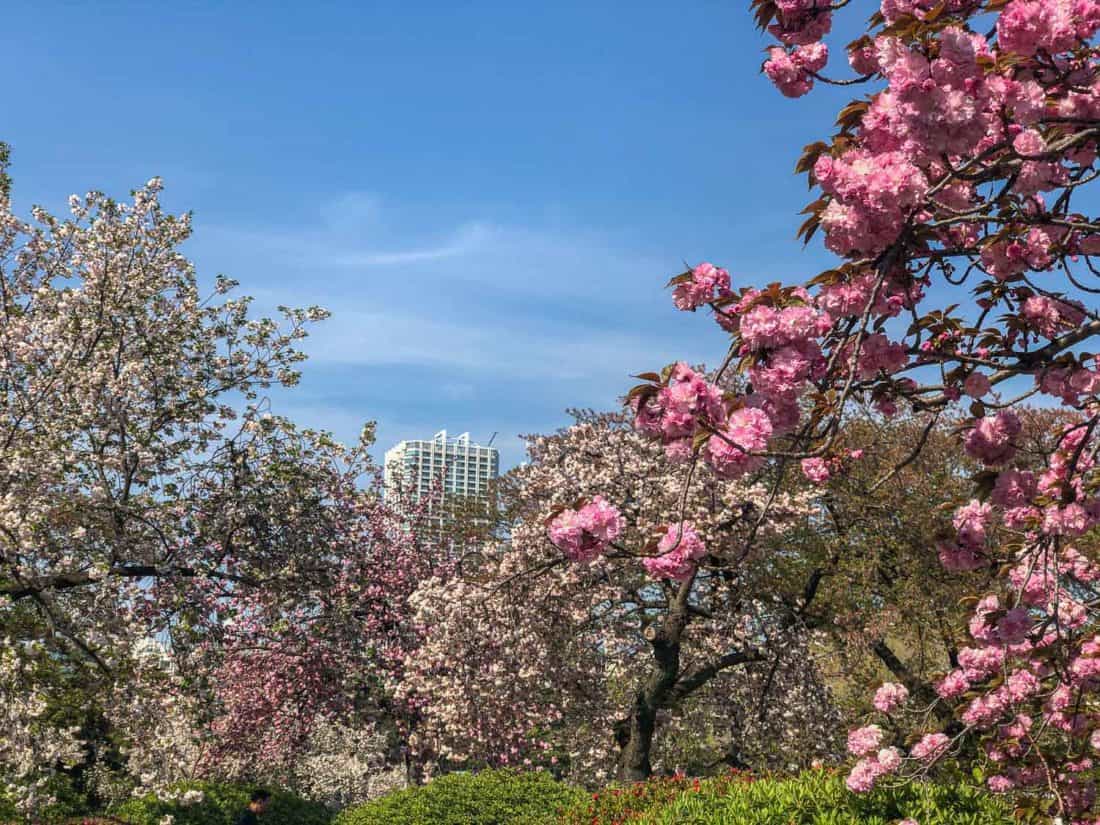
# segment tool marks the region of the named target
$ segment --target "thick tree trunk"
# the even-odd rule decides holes
[[[625,782],[645,781],[653,772],[651,755],[659,710],[675,706],[727,668],[761,660],[761,653],[751,648],[731,651],[711,661],[681,673],[680,668],[681,645],[684,631],[690,621],[688,601],[694,579],[681,583],[662,622],[647,627],[645,637],[652,649],[652,665],[648,676],[636,693],[628,715],[615,723],[614,734],[619,753],[616,769],[618,780]],[[731,753],[730,759],[738,759]]]
[[[652,648],[653,666],[648,677],[636,694],[628,717],[617,724],[615,733],[620,749],[616,778],[625,782],[643,781],[652,774],[651,754],[658,710],[666,705],[679,676],[681,637],[688,622],[687,601],[693,579],[681,584],[660,627],[650,625],[645,634]]]
[[[646,705],[640,691],[629,718],[620,721],[617,732],[617,738],[621,747],[617,773],[617,779],[622,782],[637,782],[646,780],[652,773],[651,755],[653,739],[656,725],[656,709]]]
[[[404,749],[403,757],[405,768],[405,779],[407,787],[416,787],[424,784],[424,765],[418,760],[413,760],[408,749]]]

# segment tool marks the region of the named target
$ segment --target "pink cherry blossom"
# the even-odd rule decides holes
[[[1052,54],[1072,48],[1076,41],[1077,33],[1071,3],[1066,0],[1049,0],[1043,3],[1036,0],[1014,0],[1005,9],[997,21],[998,42],[1001,48],[1025,56],[1032,56],[1040,49]]]
[[[991,392],[992,386],[987,376],[980,372],[972,372],[966,379],[963,386],[964,392],[972,398],[979,399]]]
[[[725,428],[708,440],[704,458],[716,474],[723,478],[734,479],[761,466],[764,459],[749,453],[765,450],[772,432],[771,421],[765,412],[757,408],[744,407],[730,414]]]
[[[847,745],[850,753],[857,756],[865,756],[878,750],[881,746],[883,735],[882,729],[876,725],[868,725],[849,732]]]
[[[656,547],[659,555],[643,559],[643,566],[652,577],[658,579],[665,578],[681,581],[689,580],[695,569],[695,562],[706,554],[706,547],[691,523],[686,522],[680,525],[670,525]]]
[[[831,475],[828,463],[824,459],[817,457],[803,459],[801,463],[801,468],[805,477],[816,484],[822,484],[828,481]]]
[[[681,310],[693,310],[718,298],[729,294],[730,286],[730,277],[728,272],[705,261],[692,269],[689,280],[679,284],[673,289],[673,300],[676,307]]]
[[[885,683],[876,691],[873,702],[874,707],[882,713],[891,713],[903,705],[909,699],[909,693],[906,687],[898,683]]]
[[[1002,410],[995,415],[980,419],[966,437],[965,444],[967,453],[987,464],[995,465],[1007,462],[1014,454],[1016,449],[1012,442],[1020,431],[1020,421],[1012,410]]]
[[[942,733],[925,734],[911,749],[911,755],[915,758],[926,761],[933,761],[943,754],[951,743],[949,737]]]
[[[555,516],[549,526],[549,534],[552,542],[560,548],[573,562],[588,562],[605,552],[610,544],[622,534],[623,520],[618,510],[598,495],[578,509],[566,509]]]

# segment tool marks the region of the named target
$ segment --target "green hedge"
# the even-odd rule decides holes
[[[175,791],[200,790],[205,797],[201,803],[185,806],[178,801],[162,801],[152,794],[123,803],[108,813],[131,825],[158,825],[167,814],[173,816],[175,825],[232,825],[248,804],[253,786],[203,782],[186,782],[173,787]],[[268,808],[262,818],[263,825],[329,825],[333,814],[320,804],[303,800],[291,794],[271,789],[272,797]]]
[[[590,794],[557,781],[547,773],[500,770],[445,775],[422,787],[406,789],[333,815],[322,806],[276,790],[261,825],[587,825],[865,825],[893,825],[908,817],[924,825],[1013,825],[1010,809],[1002,800],[966,786],[914,782],[896,787],[884,786],[867,795],[853,795],[845,788],[842,775],[826,771],[808,772],[794,778],[759,778],[735,773],[707,779],[665,778]],[[247,805],[251,786],[212,783],[184,783],[173,790],[202,790],[203,803],[187,806],[150,796],[125,802],[109,813],[127,825],[157,825],[170,814],[176,825],[231,825]],[[68,806],[59,806],[54,815],[37,821],[59,821]],[[5,814],[0,797],[0,822]]]
[[[337,816],[333,825],[550,825],[557,821],[556,813],[578,799],[583,792],[559,782],[546,772],[518,772],[507,770],[495,770],[476,773],[458,773],[442,776],[424,786],[397,791],[375,800],[346,810]]]
[[[912,782],[895,788],[884,787],[866,795],[853,795],[844,785],[843,776],[825,772],[810,772],[794,778],[753,780],[749,777],[729,776],[703,780],[657,780],[637,786],[608,790],[571,808],[561,820],[567,825],[608,825],[625,822],[638,825],[893,825],[906,818],[913,818],[922,825],[1012,825],[1015,821],[1007,804],[975,788]]]

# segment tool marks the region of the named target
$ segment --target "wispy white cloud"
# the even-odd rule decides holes
[[[378,418],[381,446],[442,428],[498,431],[506,461],[523,457],[519,433],[544,431],[565,423],[564,408],[579,406],[609,407],[630,384],[629,374],[659,366],[677,358],[698,362],[721,356],[722,340],[705,317],[673,312],[661,278],[683,264],[679,257],[627,253],[607,235],[590,229],[526,226],[476,215],[440,228],[426,220],[409,229],[407,214],[397,220],[381,198],[353,192],[322,208],[314,224],[292,229],[198,226],[195,256],[204,272],[206,260],[242,282],[263,312],[279,304],[328,306],[334,316],[314,329],[303,347],[309,355],[303,387],[289,395],[290,412],[313,426],[328,427],[345,439],[354,437],[364,419]]]
[[[474,223],[459,228],[454,234],[451,240],[441,245],[395,251],[366,251],[338,252],[320,259],[338,267],[381,267],[433,261],[464,256],[476,252],[478,248],[490,241],[494,230],[486,224]],[[308,254],[308,260],[313,261],[319,260],[312,254]]]
[[[427,313],[410,313],[403,310],[379,312],[344,309],[314,331],[309,347],[312,358],[320,362],[350,365],[427,365],[507,376],[518,375],[564,379],[574,379],[652,352],[657,348],[651,335],[632,334],[617,328],[531,331],[516,324],[516,319],[499,318],[494,325],[490,317],[479,321],[445,320]]]

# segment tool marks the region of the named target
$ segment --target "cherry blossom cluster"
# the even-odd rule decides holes
[[[6,637],[0,645],[0,719],[5,733],[0,743],[0,763],[3,767],[4,788],[14,801],[20,812],[29,816],[56,801],[50,791],[49,780],[59,771],[77,764],[82,760],[84,743],[78,726],[58,728],[44,723],[51,704],[48,690],[36,684],[33,675],[34,666],[45,653],[38,644],[27,645],[22,650]]]
[[[634,388],[628,396],[638,430],[662,441],[669,459],[685,463],[698,454],[717,476],[731,480],[762,467],[772,437],[789,433],[799,422],[798,398],[832,370],[866,382],[906,369],[911,360],[905,346],[880,332],[842,336],[836,334],[837,325],[851,326],[848,316],[865,311],[875,320],[895,317],[922,296],[921,283],[904,283],[901,277],[875,279],[863,273],[856,279],[829,282],[815,299],[805,288],[747,288],[712,302],[718,323],[737,337],[736,353],[750,382],[751,392],[737,398],[719,389],[682,362],[667,367],[661,375],[643,374],[650,382]],[[815,456],[806,466],[810,479],[825,480],[829,465]],[[877,404],[884,411],[897,410],[892,397],[880,397]],[[833,355],[827,359],[822,342],[833,343]]]
[[[609,504],[600,496],[596,496],[578,509],[566,509],[555,515],[549,522],[548,530],[551,541],[563,551],[572,561],[580,562],[590,561],[607,550],[611,543],[621,536],[623,528],[623,520],[618,510]]]
[[[850,731],[847,744],[849,752],[858,757],[862,757],[852,770],[847,780],[847,784],[850,789],[857,792],[866,792],[873,788],[878,779],[895,771],[901,765],[902,753],[895,747],[884,747],[884,730],[877,725],[870,725]]]
[[[857,461],[863,457],[864,451],[858,448],[847,451],[847,455],[835,455],[828,458],[816,457],[803,458],[800,463],[803,476],[815,484],[824,484],[835,476],[844,472],[851,461]]]
[[[727,412],[722,390],[684,363],[678,363],[665,370],[664,380],[645,385],[633,395],[638,430],[663,440],[667,456],[674,461],[687,461],[693,453],[693,439],[701,426],[722,427],[726,420]]]
[[[784,0],[776,4],[775,21],[769,28],[770,33],[786,45],[805,45],[819,42],[824,35],[828,34],[831,28],[831,5],[821,0]]]
[[[387,735],[378,725],[364,724],[352,726],[342,722],[328,722],[311,730],[309,742],[287,779],[288,785],[307,798],[318,801],[335,810],[346,808],[406,786],[408,779],[404,765],[396,764],[388,757],[391,744]]]
[[[789,97],[799,97],[807,93],[813,87],[813,73],[825,67],[828,59],[827,47],[824,43],[816,42],[797,49],[791,52],[779,47],[774,47],[769,50],[769,57],[762,69],[782,93]]]
[[[673,301],[679,310],[694,310],[729,295],[731,283],[728,271],[717,267],[708,262],[703,262],[688,272],[672,280],[673,290]]]
[[[647,572],[656,579],[664,578],[680,581],[687,581],[693,575],[696,568],[696,562],[706,554],[706,547],[691,523],[686,522],[679,525],[669,526],[657,545],[657,555],[645,558],[642,563]]]

